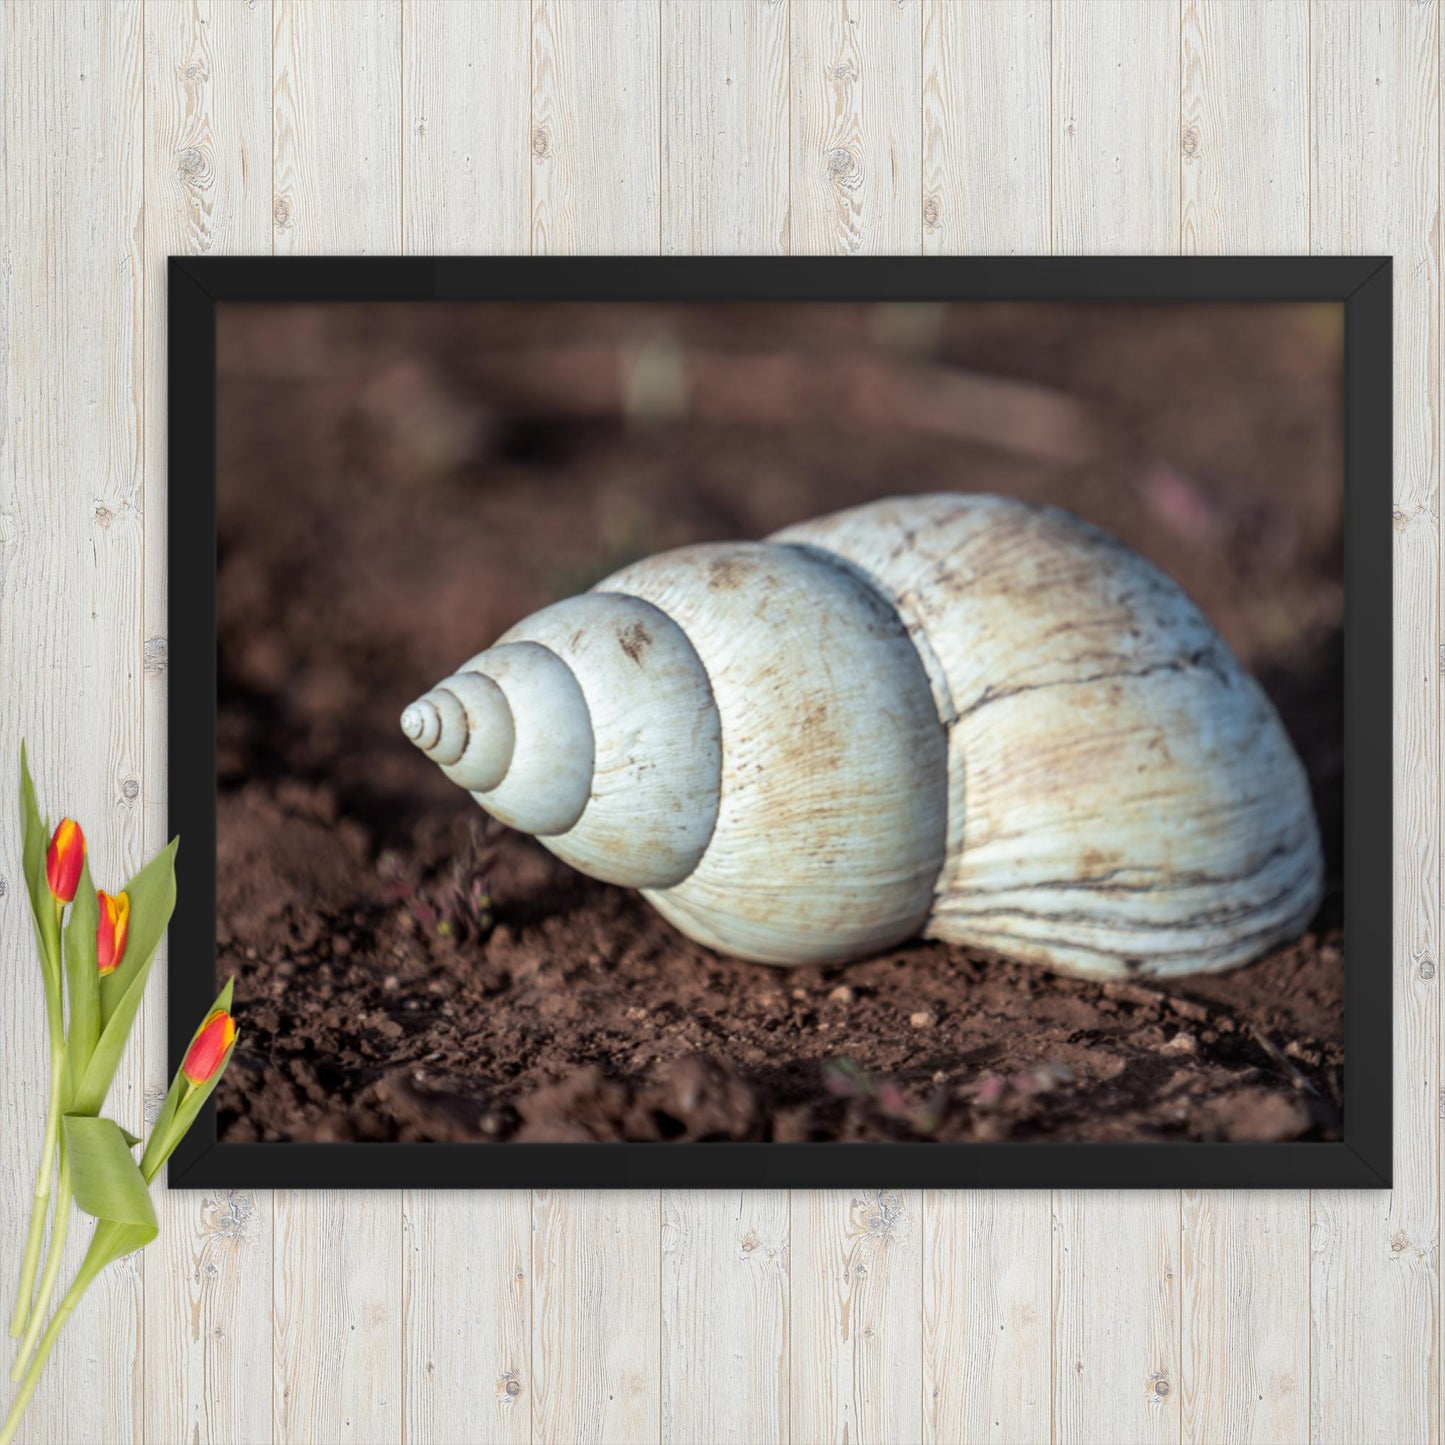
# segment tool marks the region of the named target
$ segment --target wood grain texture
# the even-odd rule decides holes
[[[398,0],[274,0],[273,248],[276,254],[385,254],[399,251],[402,231],[400,172],[401,132],[401,6]]]
[[[917,254],[920,248],[922,0],[792,0],[790,38],[792,253]]]
[[[657,1440],[832,1438],[955,1441],[1445,1441],[1438,1262],[1440,1178],[1440,455],[1442,423],[1440,5],[1322,0],[1244,6],[1219,0],[795,0],[441,3],[437,0],[13,0],[0,13],[0,660],[0,1244],[21,1234],[44,1108],[35,1073],[43,1048],[11,799],[19,738],[28,737],[44,803],[82,816],[103,878],[134,868],[165,836],[164,256],[169,252],[593,251],[1002,252],[1394,252],[1396,332],[1396,1180],[1391,1194],[905,1194],[909,1237],[882,1242],[856,1221],[852,1194],[159,1195],[163,1240],[112,1270],[75,1316],[21,1435],[26,1441]],[[161,998],[154,997],[113,1099],[127,1123],[166,1078]]]
[[[1313,1200],[1311,1336],[1313,1360],[1311,1434],[1317,1443],[1441,1439],[1439,1278],[1440,1122],[1440,667],[1439,632],[1441,359],[1439,6],[1361,6],[1316,2],[1311,8],[1311,249],[1317,252],[1393,253],[1395,377],[1394,479],[1392,499],[1380,487],[1377,506],[1393,506],[1395,570],[1394,746],[1394,1187],[1388,1194],[1317,1191]]]
[[[534,1440],[581,1445],[621,1445],[658,1439],[661,1419],[660,1302],[661,1207],[657,1191],[534,1192],[532,1207],[532,1427]]]
[[[556,0],[535,0],[532,16],[531,209],[534,254],[652,254],[660,249],[660,65],[661,21],[658,0],[616,0],[605,6],[580,5]]]
[[[1057,254],[1114,254],[1175,253],[1179,245],[1179,111],[1180,17],[1177,7],[1148,0],[1054,0],[1052,17],[1051,248]]]
[[[723,1445],[755,1445],[788,1440],[790,1210],[787,1192],[673,1191],[664,1192],[661,1267],[661,1437],[668,1441],[708,1441]]]
[[[271,7],[231,5],[208,0],[150,0],[145,9],[145,321],[144,466],[145,572],[142,656],[146,749],[141,791],[146,855],[158,850],[168,838],[166,808],[168,653],[167,645],[166,256],[266,252],[271,246]],[[217,1193],[157,1192],[161,1237],[146,1257],[143,1439],[205,1442],[270,1439],[272,1199],[268,1193],[224,1191]],[[138,1038],[143,1041],[147,1098],[155,1105],[169,1085],[165,1022],[167,953],[164,944],[149,984]],[[188,854],[179,863],[184,887]]]
[[[789,8],[785,0],[732,0],[700,5],[690,0],[662,0],[662,249],[665,254],[786,254],[790,239],[788,155],[789,91],[788,80]]]
[[[468,0],[432,0],[402,8],[403,101],[402,208],[403,249],[409,254],[525,254],[528,249],[530,163],[528,58],[531,22],[528,0],[497,0],[484,6]]]
[[[446,1445],[461,1434],[478,1445],[520,1445],[531,1440],[531,1317],[530,1202],[526,1191],[501,1191],[480,1195],[440,1191],[409,1191],[406,1204],[402,1332],[405,1391],[404,1437],[410,1445]]]
[[[1180,1386],[1183,1440],[1194,1442],[1272,1442],[1309,1439],[1309,1302],[1308,1195],[1302,1192],[1188,1191],[1184,1192],[1181,1267],[1182,1348]],[[1242,1328],[1243,1321],[1267,1321],[1267,1328]]]
[[[1306,0],[1291,0],[1266,6],[1238,6],[1223,0],[1187,0],[1182,9],[1180,149],[1181,161],[1181,243],[1185,253],[1305,253],[1309,246],[1309,10]]]
[[[343,1194],[278,1192],[274,1195],[273,1351],[273,1438],[280,1445],[392,1445],[403,1435],[402,1263],[398,1198],[395,1194],[355,1191]]]
[[[922,1439],[922,1321],[919,1307],[921,1194],[917,1191],[862,1189],[854,1191],[793,1191],[792,1305],[790,1419],[793,1440],[838,1442],[842,1445]]]
[[[1059,1442],[1175,1442],[1180,1438],[1179,1382],[1179,1197],[1176,1191],[1117,1193],[1069,1191],[1055,1194],[1053,1263],[1054,1376],[1053,1439]]]
[[[933,1445],[963,1441],[1000,1445],[1051,1438],[1051,1212],[1048,1192],[929,1191],[923,1197],[922,1317],[923,1321],[923,1439]]]
[[[1050,7],[1046,0],[1022,0],[1006,4],[961,4],[956,0],[928,0],[924,16],[922,94],[922,243],[925,254],[1040,254],[1050,246]]]

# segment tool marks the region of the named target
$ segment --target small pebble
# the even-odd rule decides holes
[[[841,1004],[851,1004],[856,999],[852,988],[846,985],[840,985],[832,990],[828,995],[829,1001]]]
[[[916,1029],[927,1029],[933,1027],[935,1023],[934,1015],[927,1011],[916,1011],[909,1016],[909,1024]]]
[[[800,987],[795,987],[791,992],[791,996],[794,1000],[805,1001],[808,996],[806,990]]]
[[[384,977],[383,982],[383,989],[387,992],[395,992],[400,984],[396,975],[391,974]]]
[[[1198,1050],[1198,1039],[1190,1032],[1180,1032],[1161,1047],[1160,1052],[1167,1054],[1195,1054]]]
[[[338,936],[333,939],[333,952],[337,957],[342,958],[349,956],[352,950],[352,946],[349,940],[343,936]]]

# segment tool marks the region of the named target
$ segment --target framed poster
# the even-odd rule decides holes
[[[647,259],[172,259],[170,278],[170,798],[183,878],[171,952],[172,1047],[229,974],[240,1035],[232,1069],[171,1168],[174,1186],[833,1186],[879,1170],[906,1186],[1387,1186],[1390,1175],[1390,260],[1381,258],[1117,259]]]

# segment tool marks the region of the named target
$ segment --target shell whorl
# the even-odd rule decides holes
[[[453,780],[470,791],[487,791],[501,783],[511,763],[515,740],[514,720],[504,693],[492,679],[476,672],[462,672],[442,683],[407,708],[400,719],[403,733]]]
[[[846,569],[798,549],[759,542],[690,546],[637,562],[598,585],[645,598],[682,629],[707,671],[720,722],[721,778],[716,830],[695,870],[671,887],[646,889],[646,898],[691,937],[734,956],[773,963],[838,961],[867,955],[918,932],[928,917],[945,851],[947,796],[944,729],[935,713],[925,672],[894,611]]]
[[[589,709],[571,669],[549,649],[534,642],[520,641],[487,649],[404,711],[402,730],[440,765],[444,774],[469,791],[501,822],[541,838],[570,831],[585,810],[591,791],[595,747]]]
[[[633,887],[669,887],[690,875],[707,849],[718,817],[721,762],[720,723],[708,673],[683,630],[665,613],[641,598],[596,591],[552,605],[521,621],[471,667],[510,647],[539,647],[558,660],[573,678],[590,720],[589,790],[584,807],[566,830],[542,840],[553,853],[592,877]],[[477,800],[491,812],[496,794],[482,794]]]

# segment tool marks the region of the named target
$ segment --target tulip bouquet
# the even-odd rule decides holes
[[[92,886],[82,830],[74,820],[63,818],[53,832],[40,816],[23,746],[21,751],[23,863],[45,993],[50,1059],[48,1112],[29,1228],[9,1333],[21,1339],[11,1376],[21,1387],[0,1433],[0,1445],[10,1443],[59,1333],[87,1288],[108,1264],[150,1243],[159,1232],[148,1188],[191,1125],[229,1060],[236,1039],[229,982],[195,1033],[137,1164],[131,1152],[142,1140],[99,1114],[136,1017],[154,957],[173,911],[175,839],[113,895]],[[97,1221],[89,1250],[47,1324],[46,1318],[60,1273],[72,1204]],[[53,1196],[53,1220],[43,1272],[40,1259]]]

